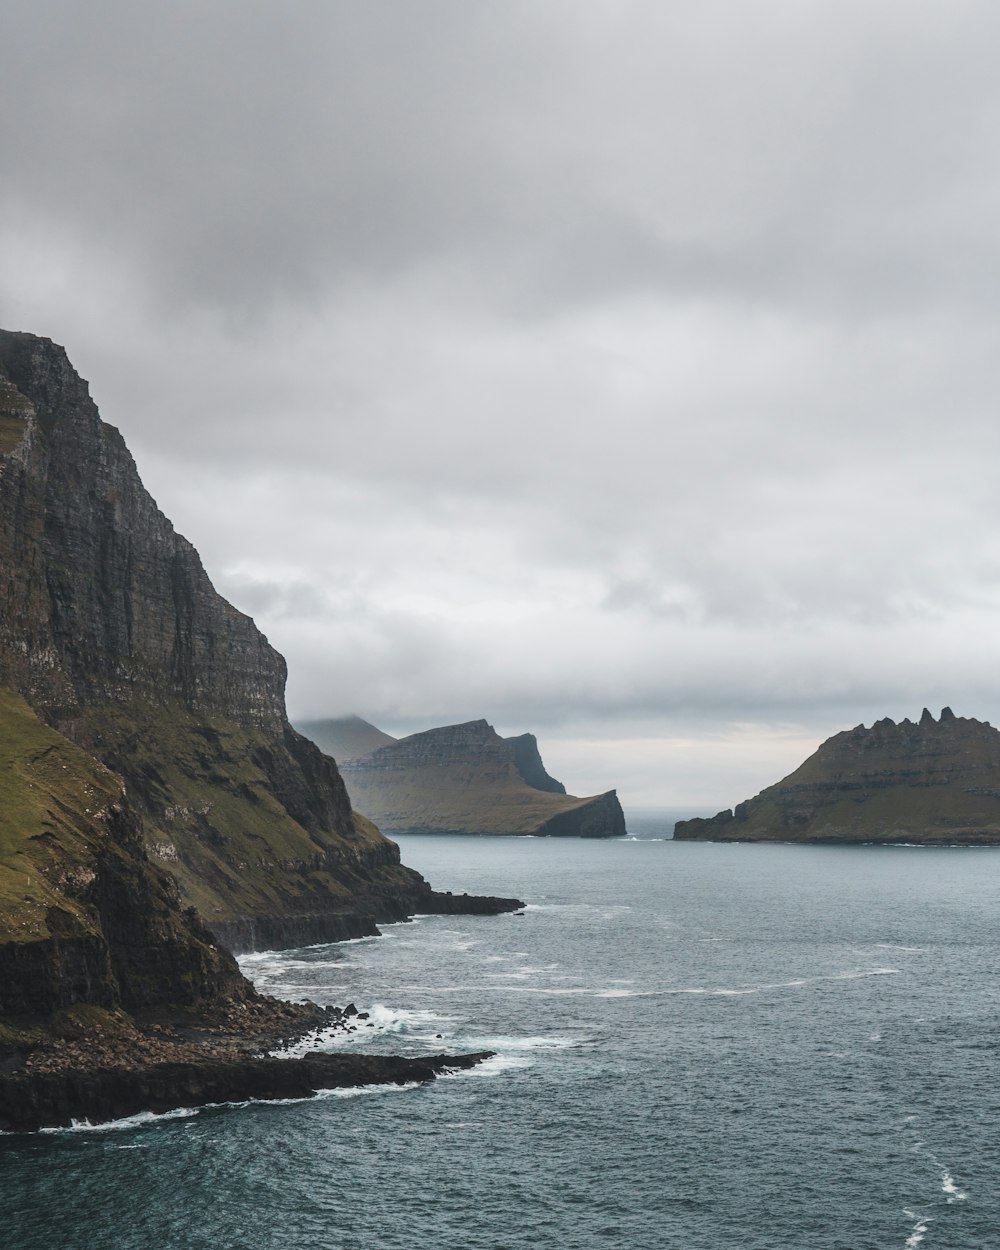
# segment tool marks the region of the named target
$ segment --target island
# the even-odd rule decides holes
[[[584,798],[567,795],[564,785],[547,774],[533,733],[504,738],[484,719],[426,730],[396,741],[357,716],[348,718],[300,723],[299,728],[336,758],[354,805],[388,834],[469,834],[548,837],[614,838],[626,836],[625,819],[615,790]]]
[[[926,707],[918,721],[881,719],[867,729],[863,724],[834,735],[790,775],[746,801],[711,818],[698,818],[677,822],[674,840],[839,843],[912,843],[946,845],[1000,845],[1000,732],[987,722],[957,716],[946,706],[937,721]]]

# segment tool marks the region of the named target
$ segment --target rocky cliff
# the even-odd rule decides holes
[[[354,814],[334,762],[288,725],[284,705],[285,664],[250,620],[217,595],[193,547],[175,531],[145,490],[119,432],[105,424],[62,348],[33,335],[0,332],[0,685],[19,692],[41,718],[123,778],[132,810],[143,826],[149,856],[176,877],[183,898],[233,948],[300,944],[374,933],[378,922],[434,907],[429,885],[399,862],[398,847]]]
[[[253,996],[231,956],[218,947],[193,915],[183,915],[174,879],[150,863],[145,853],[139,821],[129,805],[121,779],[40,720],[16,692],[0,688],[0,771],[3,801],[0,805],[0,1018],[40,1017],[84,1007],[135,1011],[168,1004],[189,1005],[213,998],[244,1000]]]
[[[988,723],[957,717],[946,707],[937,721],[926,708],[918,722],[881,719],[870,728],[860,725],[831,737],[792,774],[744,803],[710,818],[678,822],[674,839],[725,841],[896,842],[975,845],[1000,843],[1000,733]]]
[[[571,796],[545,772],[533,735],[503,740],[484,719],[415,734],[341,765],[354,805],[390,833],[424,832],[596,837],[625,836],[624,816],[614,791],[584,799]]]

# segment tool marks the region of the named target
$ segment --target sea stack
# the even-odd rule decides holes
[[[937,721],[925,707],[919,721],[882,719],[867,729],[863,724],[833,736],[790,775],[751,799],[711,817],[678,822],[673,837],[683,840],[808,842],[894,842],[974,845],[1000,843],[1000,732],[986,722],[957,716],[946,706]]]

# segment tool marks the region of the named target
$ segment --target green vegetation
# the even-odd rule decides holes
[[[128,706],[103,705],[86,711],[95,750],[125,777],[131,803],[142,813],[149,853],[177,878],[185,904],[193,905],[210,925],[243,916],[272,916],[314,910],[327,911],[349,906],[373,887],[371,860],[384,846],[384,840],[371,823],[346,816],[335,829],[328,815],[311,809],[315,802],[286,746],[266,735],[245,729],[219,717],[198,716],[176,702],[157,706],[135,703]],[[389,864],[382,870],[387,882],[401,870]]]
[[[6,455],[18,445],[24,435],[25,427],[25,418],[31,410],[31,406],[21,393],[0,375],[0,455]]]
[[[0,688],[0,943],[33,941],[50,936],[54,924],[60,933],[93,931],[96,922],[90,908],[78,898],[93,876],[93,860],[107,838],[104,822],[108,807],[122,798],[121,780],[60,734],[44,725],[16,692]]]
[[[984,722],[956,717],[946,708],[937,722],[926,712],[919,723],[882,720],[868,729],[860,726],[833,736],[789,776],[736,808],[712,818],[679,822],[674,836],[678,838],[700,838],[708,840],[898,842],[993,844],[1000,842],[1000,732]]]

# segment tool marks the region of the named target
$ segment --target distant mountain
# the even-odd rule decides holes
[[[381,747],[398,741],[372,724],[356,715],[346,717],[304,721],[297,724],[297,730],[314,742],[325,753],[334,758],[338,764],[359,758]]]
[[[624,816],[615,792],[583,798],[566,795],[565,788],[546,773],[533,734],[504,739],[484,720],[427,730],[389,743],[361,757],[341,760],[341,771],[355,807],[389,833],[424,832],[596,837],[625,836]]]
[[[1000,843],[1000,731],[985,722],[956,716],[946,707],[937,721],[926,708],[919,721],[882,719],[867,729],[863,724],[830,738],[792,774],[748,800],[711,818],[678,822],[673,837],[680,840],[815,842],[901,842],[968,845]]]
[[[523,780],[534,789],[563,795],[567,793],[564,784],[549,776],[543,765],[535,736],[529,732],[515,737],[511,737],[504,740],[512,748],[516,767]]]

